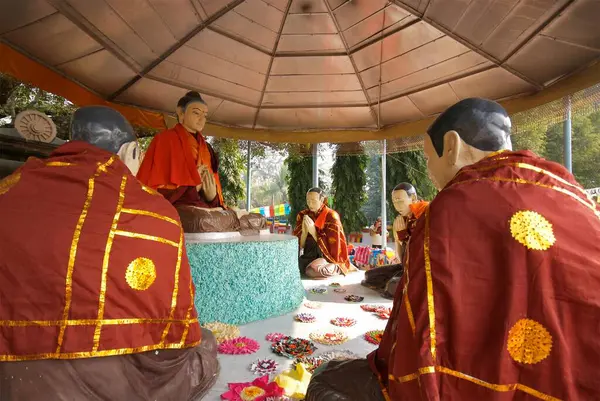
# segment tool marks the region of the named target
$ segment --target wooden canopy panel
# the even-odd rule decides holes
[[[274,134],[291,130],[349,130],[377,131],[402,122],[419,128],[439,112],[460,99],[477,96],[500,100],[514,99],[543,91],[559,80],[596,62],[600,56],[600,2],[593,0],[183,0],[0,0],[0,41],[46,67],[76,82],[103,100],[171,114],[178,99],[188,90],[197,90],[205,96],[210,109],[209,119],[215,132],[229,132],[228,136],[245,136],[249,131],[241,129],[237,135],[223,127],[271,130],[257,135],[280,141]],[[350,142],[364,138],[341,138]]]

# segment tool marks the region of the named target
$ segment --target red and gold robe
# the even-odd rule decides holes
[[[224,207],[222,189],[218,173],[218,159],[212,147],[208,144],[200,133],[195,135],[188,132],[181,124],[177,124],[174,128],[161,132],[154,137],[145,155],[139,170],[137,177],[144,184],[163,193],[172,204],[187,204],[207,208]],[[202,183],[198,170],[199,165],[205,165],[214,176],[217,188],[217,195],[213,201],[207,203],[195,188]]]
[[[326,206],[324,206],[316,213],[312,212],[308,209],[303,210],[297,215],[296,224],[293,234],[300,239],[302,235],[302,223],[304,216],[308,215],[315,223],[317,235],[317,243],[321,252],[326,260],[339,266],[343,274],[347,274],[350,268],[347,245],[343,227],[338,213]]]
[[[378,350],[368,356],[372,367],[379,376],[387,396],[395,401],[432,400],[484,400],[488,401],[529,400],[593,400],[600,399],[600,256],[600,212],[573,177],[562,166],[539,158],[529,152],[503,152],[466,167],[438,194],[417,224],[410,238],[408,264],[394,302],[394,308]]]
[[[183,233],[176,210],[158,193],[140,183],[116,156],[84,142],[74,141],[61,146],[46,160],[31,158],[17,171],[0,182],[0,361],[84,358],[137,353],[157,349],[176,349],[196,346],[202,338],[194,302],[194,288],[184,244]]]

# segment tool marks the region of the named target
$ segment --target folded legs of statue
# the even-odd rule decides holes
[[[378,379],[372,371],[366,359],[357,359],[344,361],[334,360],[329,362],[318,369],[313,376],[308,387],[305,401],[385,401]]]
[[[202,342],[194,348],[151,351],[137,354],[65,360],[44,360],[9,362],[0,362],[0,401],[97,401],[101,400],[122,401],[146,401],[150,400],[173,401],[197,401],[203,398],[216,381],[220,370],[217,358],[217,345],[214,335],[208,330],[202,328]]]

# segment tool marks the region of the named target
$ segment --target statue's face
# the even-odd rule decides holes
[[[189,132],[193,133],[202,132],[203,129],[206,123],[208,112],[208,106],[201,102],[194,102],[187,105],[184,111],[180,108],[177,109],[177,113],[179,121],[186,129]]]
[[[306,198],[307,205],[310,211],[314,212],[318,212],[321,207],[323,204],[323,200],[324,200],[319,193],[313,192],[308,192]]]
[[[417,200],[413,197],[409,196],[405,190],[397,190],[392,192],[392,201],[395,208],[398,213],[403,216],[408,216],[411,212],[410,205]]]

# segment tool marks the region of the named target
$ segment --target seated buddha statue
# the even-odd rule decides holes
[[[176,109],[178,123],[174,128],[158,133],[153,139],[142,161],[137,177],[145,185],[156,190],[175,206],[179,214],[185,232],[215,232],[238,231],[245,233],[256,233],[266,225],[266,219],[258,214],[252,214],[227,208],[224,202],[221,184],[218,172],[219,163],[217,155],[213,148],[205,139],[202,134],[208,116],[208,106],[198,92],[190,91],[179,100]]]
[[[349,261],[347,245],[343,227],[338,213],[326,206],[326,198],[324,192],[319,188],[312,188],[307,192],[306,199],[308,208],[300,212],[297,216],[294,233],[299,239],[302,252],[299,258],[300,273],[314,279],[323,279],[357,270]]]
[[[2,400],[39,401],[92,400],[165,401],[196,400],[202,398],[215,383],[219,370],[216,339],[211,332],[200,327],[194,303],[195,292],[178,213],[164,197],[139,182],[132,173],[139,162],[139,148],[131,126],[121,114],[107,107],[92,106],[78,109],[74,114],[71,126],[71,141],[59,147],[45,160],[31,158],[11,175],[0,181],[0,326],[0,396]]]

